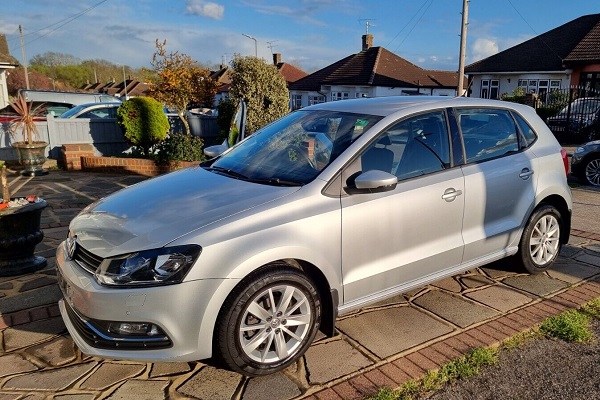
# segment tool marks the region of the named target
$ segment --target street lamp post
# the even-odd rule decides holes
[[[255,57],[257,57],[257,39],[252,36],[242,33],[242,35],[250,39],[254,40],[255,44]]]

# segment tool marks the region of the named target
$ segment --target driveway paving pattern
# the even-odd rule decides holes
[[[547,317],[578,306],[600,295],[600,193],[583,187],[573,190],[575,200],[572,236],[553,269],[543,274],[532,276],[516,271],[509,261],[502,261],[457,275],[340,317],[337,323],[337,335],[329,339],[320,334],[302,359],[283,372],[259,378],[249,378],[211,365],[210,361],[183,363],[146,363],[110,360],[87,356],[79,351],[66,331],[56,304],[61,295],[55,279],[55,249],[66,236],[69,222],[81,209],[95,200],[119,189],[141,181],[144,177],[80,172],[51,171],[49,175],[30,179],[11,173],[10,184],[13,195],[40,195],[50,203],[41,217],[45,239],[36,247],[36,253],[48,259],[48,267],[33,274],[0,278],[0,399],[60,399],[64,400],[123,399],[218,399],[230,400],[271,399],[361,399],[383,386],[394,388],[477,347],[493,345],[517,333],[530,329]]]

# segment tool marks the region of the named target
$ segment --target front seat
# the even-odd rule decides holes
[[[393,165],[394,155],[393,151],[382,146],[387,146],[392,144],[390,139],[387,135],[381,138],[380,138],[378,142],[364,153],[361,158],[362,171],[363,173],[370,170],[380,170],[386,172],[391,173]]]

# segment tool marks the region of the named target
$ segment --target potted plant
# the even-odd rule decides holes
[[[19,96],[10,106],[17,115],[11,123],[11,131],[14,136],[19,130],[22,135],[22,141],[15,142],[11,145],[17,150],[19,157],[19,161],[24,168],[21,174],[27,176],[35,176],[47,174],[47,171],[43,169],[43,165],[46,161],[45,150],[48,145],[47,142],[33,140],[39,135],[35,121],[44,115],[45,108],[42,104],[33,108],[33,102],[27,102],[23,96]]]
[[[44,268],[47,264],[47,260],[34,254],[36,245],[43,240],[44,235],[40,228],[42,210],[47,206],[47,202],[34,196],[28,196],[24,198],[17,198],[11,199],[6,174],[6,165],[1,165],[0,178],[2,198],[0,202],[3,206],[0,210],[0,276],[10,276],[28,273]]]

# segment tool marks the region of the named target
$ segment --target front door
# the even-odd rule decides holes
[[[348,168],[364,172],[370,169],[378,169],[398,176],[399,183],[393,190],[381,193],[354,193],[347,189],[348,195],[342,197],[342,268],[344,291],[343,304],[347,306],[365,301],[373,301],[390,294],[409,284],[431,279],[439,272],[460,264],[462,260],[463,244],[461,233],[464,208],[464,179],[460,167],[452,168],[445,111],[440,111],[411,117],[395,124],[380,135]]]

